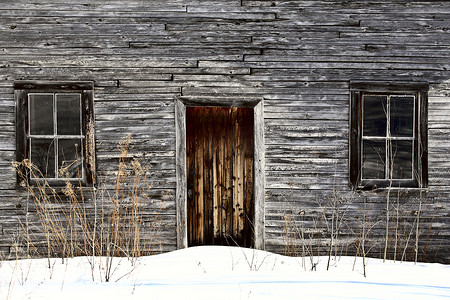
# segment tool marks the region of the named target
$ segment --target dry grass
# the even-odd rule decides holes
[[[157,243],[158,225],[159,214],[154,218],[151,229],[146,229],[144,241],[142,237],[143,211],[148,199],[150,185],[148,181],[149,168],[142,165],[138,159],[129,159],[129,152],[131,141],[131,137],[126,137],[119,144],[119,158],[116,176],[111,189],[111,182],[105,182],[99,187],[85,188],[79,179],[77,184],[67,181],[64,187],[57,189],[53,188],[36,167],[27,160],[13,164],[22,180],[22,185],[27,191],[28,202],[33,204],[33,214],[39,218],[36,225],[28,219],[28,212],[25,222],[20,223],[23,233],[22,241],[26,244],[26,251],[28,256],[39,256],[67,258],[77,256],[106,256],[107,269],[112,267],[112,258],[118,256],[125,256],[133,259],[153,252]],[[44,236],[45,246],[41,245]],[[66,170],[62,169],[59,173],[63,174]]]

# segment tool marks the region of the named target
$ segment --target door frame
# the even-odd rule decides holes
[[[188,248],[187,227],[187,177],[186,154],[186,107],[193,106],[245,107],[253,108],[254,116],[254,184],[253,188],[254,196],[254,230],[253,235],[255,248],[264,250],[265,241],[264,218],[265,179],[264,170],[264,128],[263,99],[259,98],[246,98],[239,100],[228,98],[221,98],[175,97],[175,107],[176,147],[176,194],[177,244],[177,249]]]

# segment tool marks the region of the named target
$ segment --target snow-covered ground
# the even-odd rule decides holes
[[[326,271],[328,257],[313,257],[315,268],[311,268],[311,257],[293,258],[256,250],[231,247],[195,247],[164,254],[140,258],[132,265],[127,258],[114,258],[112,262],[111,277],[110,282],[105,282],[106,258],[94,257],[95,267],[91,268],[93,258],[81,257],[66,260],[56,259],[38,259],[0,262],[0,299],[76,299],[80,300],[95,299],[281,299],[437,299],[450,298],[450,265],[382,261],[377,259],[366,259],[367,278],[363,276],[362,258],[342,257],[331,261],[330,270]]]

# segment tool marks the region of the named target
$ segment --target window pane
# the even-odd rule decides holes
[[[391,136],[396,137],[413,137],[413,129],[414,107],[414,97],[412,96],[405,97],[397,96],[390,96],[390,114],[391,118],[390,121],[390,126]]]
[[[374,136],[385,137],[386,133],[387,117],[386,118],[387,110],[386,106],[387,104],[387,96],[372,96],[365,95],[363,98],[363,136]]]
[[[53,118],[53,94],[29,94],[29,122],[30,126],[29,130],[31,135],[54,135]]]
[[[58,142],[58,158],[59,162],[58,164],[59,176],[62,178],[78,178],[78,174],[81,174],[82,168],[81,140],[82,139],[60,139]]]
[[[56,94],[57,112],[57,129],[58,135],[81,135],[81,120],[80,116],[81,110],[81,103],[80,94]]]
[[[362,179],[385,179],[385,171],[386,149],[386,143],[383,139],[382,141],[364,140],[363,143],[363,150],[362,173]]]
[[[36,138],[31,140],[31,163],[35,165],[42,174],[35,174],[36,177],[55,178],[55,156],[54,139],[40,139]]]
[[[400,141],[392,140],[392,156],[391,158],[393,162],[392,179],[413,179],[412,172],[412,162],[413,142],[410,140],[403,141],[405,140]]]

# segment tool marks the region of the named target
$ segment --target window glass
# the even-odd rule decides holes
[[[41,174],[33,174],[37,177],[44,177],[55,178],[55,146],[54,139],[33,138],[31,141],[31,163],[39,170]]]
[[[390,130],[391,136],[396,137],[413,137],[413,131],[414,105],[414,101],[415,97],[411,96],[390,96]]]
[[[57,120],[57,135],[81,135],[81,103],[80,94],[56,94]]]
[[[413,140],[392,140],[392,153],[391,157],[392,165],[392,179],[412,179],[412,166]]]
[[[363,98],[363,136],[375,136],[384,137],[386,136],[387,122],[387,96],[365,95]]]
[[[54,135],[53,106],[53,94],[29,94],[29,133],[32,135]]]
[[[385,140],[364,140],[363,143],[362,179],[385,179],[385,170],[386,162],[385,164],[386,154],[386,144]]]
[[[81,98],[80,94],[46,94],[29,94],[29,101],[30,145],[30,155],[32,162],[41,172],[35,176],[49,178],[77,178],[82,172],[82,154],[81,150],[82,141],[81,136],[82,132],[81,127]],[[54,107],[56,108],[56,120],[54,120]],[[73,138],[74,135],[81,138]],[[53,105],[55,100],[56,106]]]
[[[82,164],[81,139],[59,139],[58,144],[58,164],[59,176],[63,178],[78,178],[78,176],[81,172]]]
[[[415,101],[415,97],[408,95],[363,95],[363,134],[362,167],[362,179],[412,179],[413,157],[414,111]],[[389,167],[386,173],[386,163]],[[386,144],[389,152],[386,152]]]

